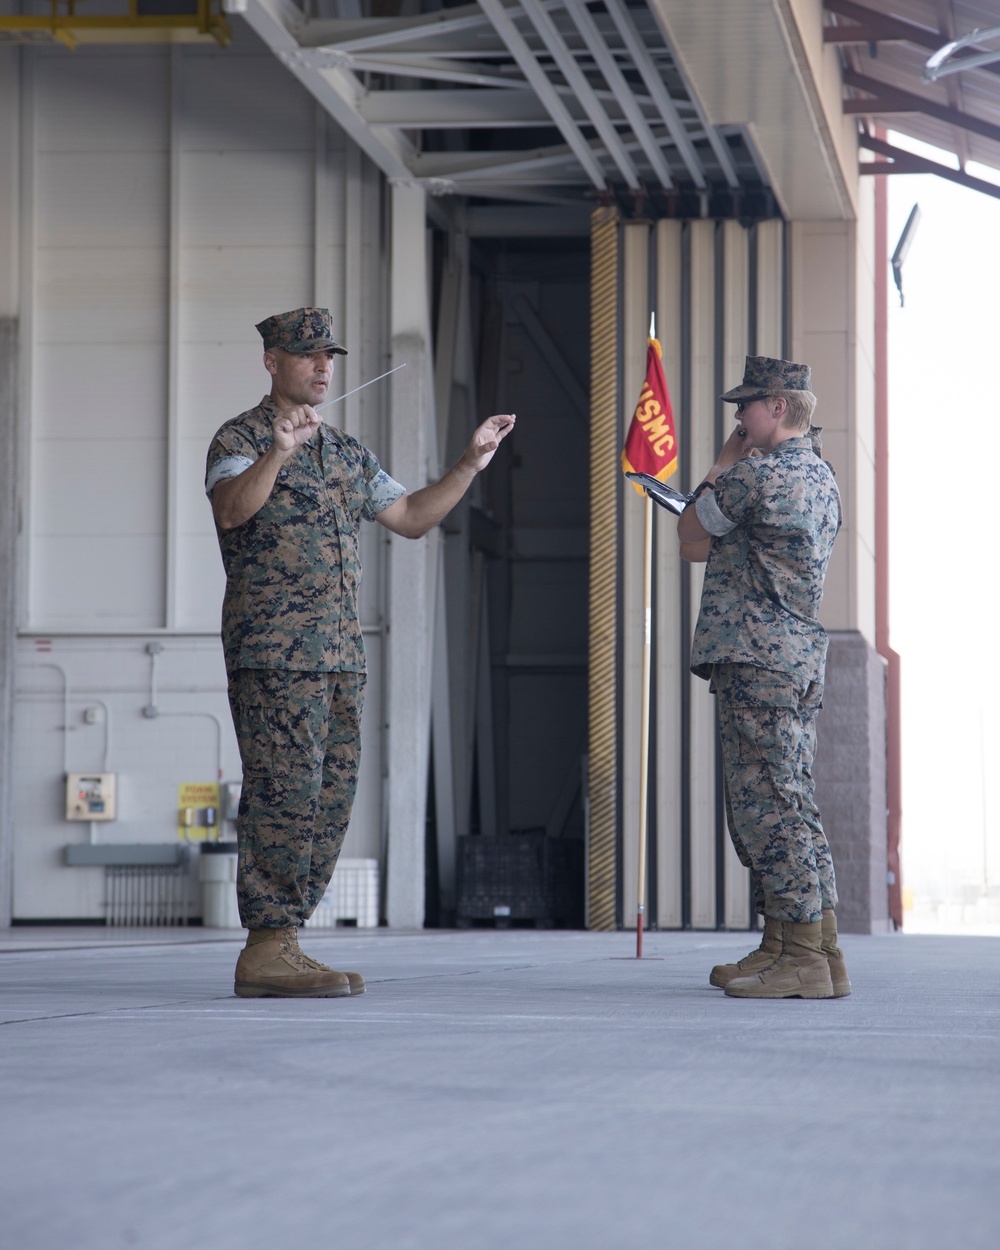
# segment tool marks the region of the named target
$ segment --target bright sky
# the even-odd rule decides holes
[[[1000,481],[995,477],[991,438],[1000,435],[1000,200],[956,186],[935,176],[889,177],[889,251],[891,255],[915,201],[923,213],[903,269],[903,309],[890,277],[889,351],[891,582],[891,642],[902,658],[903,762],[903,883],[919,895],[961,899],[963,886],[983,885],[985,863],[990,883],[1000,888],[1000,804],[996,782],[1000,772],[1000,532]],[[955,167],[954,158],[891,134],[890,141]],[[1000,183],[1000,172],[969,166],[969,174]]]

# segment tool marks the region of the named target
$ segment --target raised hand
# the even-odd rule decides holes
[[[516,414],[492,415],[477,428],[462,457],[462,464],[477,473],[486,467],[492,459],[500,443],[513,428],[516,420]]]
[[[299,404],[279,410],[272,423],[272,436],[275,448],[280,452],[287,455],[309,440],[321,424],[321,419],[310,405]]]

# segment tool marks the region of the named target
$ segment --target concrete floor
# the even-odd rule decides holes
[[[371,987],[364,997],[336,1000],[237,1000],[230,989],[239,936],[222,931],[0,930],[0,1245],[11,1250],[284,1250],[330,1246],[339,1250],[607,1250],[640,1245],[669,1250],[951,1250],[995,1250],[1000,1243],[1000,939],[920,936],[844,939],[856,993],[840,1001],[767,1003],[731,1000],[706,985],[711,964],[746,952],[746,934],[647,934],[645,961],[634,961],[634,935],[551,932],[306,933],[303,946],[332,965],[362,969]]]

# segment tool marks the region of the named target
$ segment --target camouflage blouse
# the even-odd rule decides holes
[[[365,657],[357,604],[360,579],[359,527],[361,519],[372,520],[406,491],[380,468],[376,455],[346,434],[326,424],[282,466],[268,501],[251,519],[231,530],[217,531],[227,578],[221,632],[229,673],[242,668],[364,672]],[[206,490],[209,495],[220,480],[238,476],[271,446],[274,405],[266,397],[259,406],[224,424],[211,442],[207,459]]]
[[[743,663],[793,675],[807,682],[823,680],[828,639],[818,617],[826,571],[842,517],[839,493],[831,467],[814,452],[812,439],[806,436],[786,440],[765,456],[743,459],[716,478],[715,490],[703,493],[695,505],[700,522],[713,537],[703,585],[700,611],[692,647],[691,668],[696,675],[708,679],[713,663]]]

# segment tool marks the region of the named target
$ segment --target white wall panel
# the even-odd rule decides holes
[[[215,541],[215,530],[210,501],[204,490],[206,454],[214,429],[203,436],[178,438],[178,467],[177,504],[178,527],[181,532],[212,537]]]
[[[783,315],[783,223],[779,220],[758,222],[755,228],[757,254],[756,259],[756,348],[753,354],[783,359],[782,328]]]
[[[160,343],[65,343],[47,347],[33,381],[32,428],[36,442],[86,437],[90,440],[119,442],[163,436],[163,385],[166,367],[164,346]]]
[[[180,167],[183,241],[188,246],[216,245],[234,248],[280,246],[292,240],[312,250],[314,153],[283,150],[184,152]]]
[[[135,153],[166,151],[168,142],[168,118],[164,107],[168,89],[167,59],[162,49],[127,48],[114,51],[81,48],[73,52],[60,48],[36,51],[34,63],[36,120],[38,129],[38,151]]]
[[[275,313],[302,306],[310,301],[312,285],[312,251],[309,242],[295,242],[253,247],[207,246],[193,243],[185,247],[182,256],[181,343],[251,343],[255,351],[259,370],[261,341],[254,328],[256,323]],[[242,378],[232,378],[233,384],[243,395],[246,383]]]
[[[220,628],[222,604],[225,588],[225,575],[214,527],[210,533],[189,532],[182,529],[177,537],[176,550],[178,569],[178,588],[175,625],[179,629],[216,633]],[[205,512],[210,512],[210,507],[203,494]]]
[[[167,254],[165,246],[156,248],[124,248],[110,247],[38,249],[35,256],[35,289],[34,336],[37,346],[52,345],[55,349],[66,343],[108,344],[166,342],[166,294]],[[51,367],[52,358],[39,350],[36,371]]]
[[[18,310],[20,227],[20,132],[21,126],[20,103],[20,48],[6,46],[0,48],[0,169],[5,173],[0,179],[0,316],[15,316]]]
[[[156,629],[163,620],[163,547],[144,536],[115,535],[89,536],[61,534],[53,536],[34,535],[31,556],[33,594],[31,602],[33,629],[37,632],[107,629]]]
[[[178,430],[181,438],[200,440],[202,449],[201,464],[203,480],[206,455],[211,437],[224,422],[257,405],[269,389],[269,377],[262,363],[262,341],[250,323],[251,335],[243,333],[239,342],[185,340],[179,363],[179,389],[181,398],[178,414]]]
[[[204,48],[185,50],[181,76],[182,95],[180,119],[184,130],[184,145],[187,150],[230,152],[253,149],[312,151],[314,114],[312,97],[299,87],[289,73],[256,38],[237,23],[233,43],[225,50]]]
[[[38,154],[35,166],[37,205],[35,220],[35,243],[39,248],[86,249],[162,248],[167,224],[168,169],[164,153],[155,151],[131,152],[46,151]]]
[[[40,442],[35,449],[36,480],[45,485],[36,491],[34,511],[34,533],[41,536],[69,535],[87,538],[122,535],[132,537],[162,535],[165,491],[160,472],[166,444],[163,439],[91,440],[78,436],[85,431],[77,430],[77,437]]]

